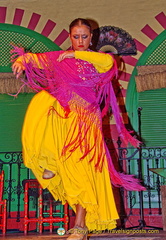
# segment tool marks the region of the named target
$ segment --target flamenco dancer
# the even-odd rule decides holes
[[[22,133],[23,157],[25,166],[31,169],[37,179],[43,188],[47,188],[55,199],[62,201],[62,205],[68,202],[76,214],[74,229],[69,230],[70,234],[67,240],[86,240],[88,231],[111,229],[116,228],[116,221],[119,217],[117,211],[112,190],[112,185],[130,190],[142,191],[145,188],[139,184],[139,181],[132,176],[117,172],[114,167],[102,133],[102,117],[106,114],[109,107],[111,105],[119,134],[124,141],[137,147],[140,143],[128,133],[122,121],[117,104],[111,81],[116,74],[116,63],[110,54],[94,52],[88,49],[92,38],[92,32],[90,24],[86,19],[78,18],[73,21],[70,25],[70,30],[71,50],[40,53],[24,53],[22,48],[15,47],[14,52],[19,56],[12,65],[13,72],[18,79],[25,70],[26,78],[24,83],[37,92],[29,105],[25,118]],[[104,100],[105,106],[101,112],[100,105]]]

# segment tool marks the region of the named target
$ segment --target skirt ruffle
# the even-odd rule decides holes
[[[82,158],[84,145],[87,141],[81,141],[81,146],[62,154],[66,140],[66,136],[70,137],[69,128],[72,133],[72,139],[76,139],[78,134],[77,120],[78,114],[76,111],[71,111],[66,119],[65,116],[64,110],[56,99],[46,92],[42,91],[34,96],[30,104],[27,111],[24,122],[22,134],[23,154],[24,164],[31,169],[37,179],[43,188],[47,188],[55,199],[62,201],[62,205],[67,201],[75,212],[75,205],[79,204],[87,210],[86,219],[86,225],[90,231],[99,230],[112,229],[116,227],[116,221],[119,217],[117,212],[111,185],[106,156],[106,151],[101,130],[95,122],[91,122],[90,130],[86,132],[90,151],[86,156]],[[42,175],[45,168],[52,171],[56,174],[52,179],[47,180],[42,178]],[[102,171],[100,171],[94,166],[97,164],[99,156],[103,158],[102,163]],[[71,106],[71,110],[76,107]],[[50,111],[50,109],[55,109],[55,111]],[[92,119],[96,119],[94,115]]]

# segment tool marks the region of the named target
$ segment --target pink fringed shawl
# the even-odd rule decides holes
[[[117,103],[111,80],[113,79],[117,72],[116,63],[112,68],[112,69],[105,73],[98,73],[92,64],[82,60],[70,59],[66,59],[59,63],[56,59],[62,51],[52,52],[47,52],[43,54],[37,54],[40,65],[40,69],[33,60],[31,61],[27,60],[27,56],[21,48],[14,47],[13,53],[14,51],[13,57],[19,56],[23,56],[23,63],[25,67],[26,79],[24,83],[36,91],[46,90],[59,101],[65,112],[65,117],[68,117],[70,110],[70,101],[74,99],[76,100],[78,105],[84,105],[84,113],[78,113],[78,123],[80,126],[80,133],[77,139],[72,139],[67,144],[67,139],[63,151],[64,155],[68,150],[72,153],[77,147],[81,147],[81,143],[86,137],[86,133],[91,126],[86,126],[86,120],[95,114],[89,114],[92,113],[99,113],[100,104],[104,101],[105,105],[101,115],[98,116],[99,120],[97,124],[99,129],[102,129],[101,118],[106,114],[109,107],[111,106],[116,122],[117,129],[121,138],[123,139],[126,144],[129,143],[137,148],[140,142],[131,136],[124,126]],[[139,184],[139,180],[130,175],[119,173],[114,168],[111,157],[107,148],[105,145],[111,179],[112,183],[116,186],[121,186],[128,190],[137,190],[135,191],[145,190],[145,188]],[[102,164],[103,158],[102,156],[95,165],[100,171]],[[84,152],[81,160],[92,150],[87,148]],[[79,96],[79,98],[74,98],[75,94]]]

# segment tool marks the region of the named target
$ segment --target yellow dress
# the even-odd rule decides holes
[[[94,121],[89,120],[90,129],[87,134],[87,138],[89,142],[90,148],[95,144],[100,144],[100,146],[96,147],[81,161],[82,153],[80,148],[76,148],[74,152],[69,156],[63,156],[61,153],[66,140],[67,135],[69,140],[74,131],[75,136],[78,134],[77,115],[75,108],[79,108],[81,112],[82,106],[76,105],[75,101],[70,101],[69,103],[71,111],[66,119],[65,116],[64,109],[55,98],[45,91],[41,91],[35,95],[28,107],[25,118],[22,133],[23,154],[24,164],[31,169],[35,176],[42,186],[43,188],[47,188],[56,200],[60,200],[63,204],[67,201],[75,212],[75,205],[79,204],[86,209],[86,225],[90,231],[97,230],[112,229],[116,227],[116,219],[119,219],[117,212],[111,185],[105,153],[105,148],[101,130],[97,128],[98,115],[99,113],[94,116]],[[101,172],[96,170],[94,166],[97,160],[94,156],[98,156],[98,151],[102,148],[103,150],[104,164]],[[43,179],[42,176],[44,169],[52,170],[56,175],[51,179]],[[113,64],[109,62],[102,69],[103,61],[97,59],[97,68],[95,65],[95,61],[93,57],[93,65],[100,71],[106,71],[107,65]],[[76,57],[83,60],[87,58],[79,53],[75,55]],[[94,160],[90,161],[93,155]],[[93,137],[97,135],[97,139]]]

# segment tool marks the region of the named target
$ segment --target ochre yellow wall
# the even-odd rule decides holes
[[[161,26],[156,22],[154,17],[158,14],[166,9],[166,0],[81,0],[29,0],[0,0],[0,7],[7,7],[7,14],[6,23],[12,23],[14,15],[15,9],[17,8],[25,10],[25,11],[21,25],[26,28],[32,13],[36,13],[41,15],[41,18],[35,30],[40,33],[45,25],[48,19],[49,19],[57,23],[56,27],[50,35],[49,38],[53,41],[62,29],[68,30],[68,25],[73,19],[78,17],[89,18],[93,19],[98,22],[99,26],[103,26],[108,25],[116,26],[124,29],[128,32],[135,38],[142,42],[146,45],[151,41],[139,31],[147,24],[149,24],[159,33],[161,30]],[[69,43],[64,43],[62,47],[65,48]]]

